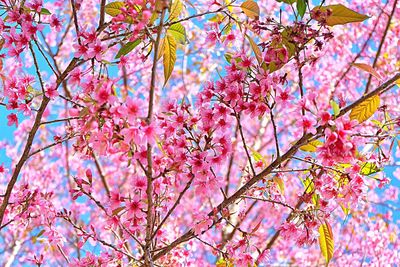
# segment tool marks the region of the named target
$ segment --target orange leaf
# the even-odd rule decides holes
[[[364,63],[353,63],[352,65],[358,68],[367,72],[373,76],[379,79],[380,80],[382,80],[382,78],[374,68]]]

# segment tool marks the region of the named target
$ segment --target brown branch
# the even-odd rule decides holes
[[[303,101],[304,95],[303,81],[303,77],[302,70],[303,64],[300,63],[300,60],[298,55],[297,60],[297,61],[299,65],[298,73],[299,83],[299,89],[301,98]],[[305,110],[303,106],[301,111],[303,116],[305,115]]]
[[[104,175],[100,164],[96,156],[93,153],[94,163],[95,161],[96,168],[98,172],[104,187],[106,191],[108,197],[110,198],[110,191],[105,175]]]
[[[40,84],[43,95],[45,93],[43,79],[42,81],[42,77],[39,70],[39,65],[35,54],[31,43],[29,41],[28,45],[29,43],[29,48],[31,52],[34,62],[36,73],[38,77]]]
[[[285,221],[288,222],[292,219],[295,214],[296,211],[299,210],[304,201],[304,198],[303,198],[309,188],[311,184],[311,182],[304,191],[302,197],[300,197],[297,203],[288,216]],[[267,244],[265,248],[261,251],[260,255],[262,255],[265,251],[270,249],[276,241],[280,235],[281,230],[279,230],[275,232],[275,233]],[[315,177],[320,178],[324,172],[322,169],[317,175],[317,176]],[[257,258],[256,264],[258,264],[258,260]]]
[[[73,120],[82,118],[78,116],[74,117],[71,117],[60,119],[53,120],[49,121],[41,122],[41,125],[50,124],[60,122]]]
[[[278,138],[277,127],[275,123],[274,117],[272,109],[270,109],[270,115],[273,128],[274,134],[275,144],[277,156],[277,158],[280,158],[280,153],[279,142]]]
[[[238,123],[235,129],[235,139],[234,137],[235,143],[234,141],[233,148],[234,148],[231,154],[229,159],[228,168],[226,176],[225,194],[226,195],[228,195],[229,192],[230,176],[233,165],[234,158],[235,154],[235,149],[237,141],[237,136],[239,127]]]
[[[80,226],[79,226],[68,217],[63,217],[63,219],[72,225],[75,229],[79,231],[86,236],[91,238],[94,240],[99,242],[105,246],[106,246],[128,257],[129,260],[132,260],[136,262],[139,262],[135,257],[127,252],[124,251],[110,243],[107,242],[97,237],[98,236],[90,233],[89,233],[84,229]]]
[[[29,154],[28,157],[29,158],[34,155],[39,153],[47,149],[55,146],[75,137],[77,137],[77,135],[75,136],[76,135],[72,135],[56,142],[50,144],[34,151]]]
[[[252,163],[251,157],[248,151],[247,145],[245,139],[243,132],[243,131],[240,119],[240,115],[236,113],[235,114],[237,121],[239,132],[242,140],[243,146],[249,162],[250,167],[252,171],[253,176],[257,175],[256,174],[254,167]]]
[[[300,147],[308,142],[314,135],[310,133],[308,133],[302,136],[285,154],[275,160],[267,167],[261,172],[255,176],[239,189],[231,196],[226,199],[222,202],[207,215],[211,216],[215,216],[215,214],[221,212],[225,208],[238,199],[246,192],[256,183],[265,177],[269,174],[282,163],[289,159],[297,152]],[[379,94],[392,84],[398,79],[400,78],[400,73],[398,73],[390,79],[381,85],[373,91],[363,96],[351,104],[346,107],[342,109],[336,118],[341,117],[356,106],[367,99]],[[195,230],[191,229],[175,240],[169,245],[163,249],[153,257],[153,260],[156,260],[167,254],[167,253],[180,244],[189,240],[194,237],[194,231]],[[320,126],[316,128],[317,134],[321,134],[327,126]]]
[[[248,215],[255,206],[257,202],[258,201],[254,201],[246,211],[244,214],[243,219],[239,220],[233,228],[233,229],[226,238],[223,238],[220,248],[223,249],[230,240],[232,240],[236,232],[240,227],[241,225],[244,221]]]
[[[75,28],[77,36],[78,43],[81,45],[80,37],[80,33],[77,14],[75,3],[75,1],[73,0],[71,0],[71,3],[74,21]]]
[[[147,162],[148,164],[146,173],[147,181],[147,186],[146,190],[147,198],[147,219],[145,245],[144,253],[145,255],[145,265],[149,267],[153,265],[151,253],[150,253],[153,228],[153,216],[152,212],[153,206],[153,201],[152,197],[153,193],[152,162],[152,147],[148,142],[147,147]],[[153,63],[151,77],[149,97],[149,103],[147,119],[146,118],[147,124],[150,124],[153,116],[154,100],[155,87],[157,66],[157,55],[159,50],[159,46],[161,39],[161,35],[167,6],[165,5],[162,9],[161,14],[160,21],[159,25],[157,29],[157,35],[156,40],[154,44],[154,50]]]
[[[279,205],[286,207],[292,210],[293,212],[294,210],[294,208],[287,204],[282,202],[269,199],[267,199],[256,197],[244,195],[245,196],[241,196],[244,198],[251,199],[253,200],[266,202]]]
[[[395,0],[392,10],[387,22],[386,27],[380,42],[372,67],[375,68],[377,64],[384,42],[386,38],[386,36],[390,27],[391,21],[395,12],[398,0]],[[372,76],[370,73],[368,80],[364,93],[368,93],[370,85],[371,85]]]
[[[101,28],[104,23],[105,15],[105,10],[106,0],[101,0],[100,7],[100,13],[99,24],[98,28]]]
[[[215,11],[209,11],[202,13],[192,15],[188,17],[182,19],[169,22],[165,24],[165,26],[169,26],[186,21],[194,18],[203,16],[205,15],[217,13],[223,11],[225,7],[222,7]]]
[[[2,203],[0,207],[0,226],[1,226],[8,203],[14,186],[20,173],[23,166],[29,157],[30,150],[35,136],[38,129],[44,112],[50,100],[49,98],[44,95],[40,106],[35,118],[35,120],[31,130],[29,133],[25,147],[22,155],[20,159],[16,165],[14,171],[10,180],[7,186],[6,191]],[[69,72],[73,69],[78,59],[73,58],[70,63],[64,72],[58,77],[56,87],[56,89],[67,76]]]
[[[361,57],[362,54],[365,50],[374,33],[379,22],[381,16],[383,15],[384,11],[382,10],[380,14],[379,14],[376,22],[373,28],[369,34],[361,49],[348,66],[346,70],[335,83],[334,88],[336,88],[344,77],[346,76],[353,66],[353,63],[355,63],[357,59]],[[331,98],[332,96],[333,98],[334,93],[333,91]],[[386,2],[385,7],[387,4]]]
[[[0,207],[0,225],[2,224],[3,218],[14,186],[16,182],[20,172],[23,166],[29,157],[29,153],[35,136],[40,124],[41,119],[46,108],[50,100],[44,95],[33,125],[31,130],[29,133],[27,141],[22,155],[16,166],[12,176],[7,186],[6,192]]]
[[[158,231],[169,217],[178,205],[179,205],[180,201],[188,189],[189,189],[194,178],[194,174],[193,176],[186,185],[182,192],[179,195],[173,206],[171,208],[167,213],[163,220],[162,220],[153,233],[153,234],[151,238],[152,240]]]

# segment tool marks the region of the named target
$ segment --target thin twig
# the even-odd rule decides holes
[[[392,10],[387,22],[386,27],[380,42],[372,67],[375,68],[377,64],[379,57],[381,53],[384,42],[386,38],[386,36],[390,27],[391,21],[395,12],[398,0],[395,0]],[[372,76],[370,73],[368,80],[364,93],[368,93],[372,78]]]
[[[167,213],[164,218],[160,223],[153,233],[152,238],[151,236],[152,240],[154,237],[172,213],[178,205],[179,205],[180,201],[188,189],[189,189],[194,178],[194,174],[193,176],[186,185],[182,192],[179,195],[173,206],[171,208]]]
[[[283,162],[284,162],[291,158],[298,150],[301,146],[308,142],[309,139],[313,138],[314,135],[310,133],[307,133],[300,138],[290,149],[279,158],[273,161],[271,164],[258,174],[252,178],[245,184],[229,197],[225,199],[216,207],[207,214],[210,216],[214,216],[235,201],[240,198],[256,183],[268,175]],[[346,107],[342,109],[336,118],[341,117],[356,106],[375,95],[379,94],[392,84],[398,79],[400,78],[400,73],[398,73],[388,80],[373,91],[363,96],[354,102],[350,104]],[[165,255],[174,248],[180,244],[189,240],[194,237],[194,229],[191,229],[184,234],[176,239],[169,245],[162,249],[155,255],[154,254],[153,260],[156,260]],[[326,125],[317,127],[317,134],[321,134],[327,126]]]
[[[153,224],[153,216],[152,212],[153,208],[153,190],[152,167],[152,148],[149,142],[147,145],[147,163],[148,163],[146,172],[147,182],[146,195],[147,193],[147,216],[146,235],[145,242],[146,240],[145,251],[145,265],[149,267],[153,267],[152,257],[150,253],[152,236]],[[157,56],[159,49],[164,20],[165,15],[167,6],[164,6],[161,12],[160,22],[157,31],[157,35],[156,40],[154,44],[154,50],[153,63],[151,77],[149,97],[149,103],[147,119],[146,118],[147,124],[150,124],[152,119],[153,114],[154,102],[154,98],[156,78],[157,64]]]
[[[353,67],[353,63],[355,63],[356,62],[358,58],[360,58],[362,54],[365,50],[367,48],[368,44],[372,37],[375,32],[376,28],[377,27],[381,16],[383,15],[384,11],[382,10],[378,16],[377,20],[373,28],[369,34],[361,49],[353,59],[347,68],[336,82],[334,86],[334,90],[337,89],[336,88],[339,84],[351,69]],[[334,95],[334,91],[333,91],[331,95],[332,98]],[[385,5],[386,6],[388,3],[385,4]]]
[[[273,127],[275,143],[276,150],[277,156],[277,158],[280,158],[280,153],[279,142],[278,138],[277,127],[275,123],[274,117],[272,109],[270,109],[270,114],[271,120]]]
[[[249,163],[250,167],[252,171],[253,176],[257,175],[256,174],[254,167],[252,163],[251,157],[248,151],[248,150],[245,139],[243,132],[243,131],[240,119],[240,115],[238,114],[236,114],[236,116],[239,132],[242,140],[243,146],[245,150]]]
[[[96,168],[98,172],[104,187],[106,191],[108,197],[110,197],[110,190],[105,176],[103,172],[100,164],[96,156],[93,153],[94,163],[95,161]]]

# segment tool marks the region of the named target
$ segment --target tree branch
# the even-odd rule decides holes
[[[14,186],[20,173],[23,166],[29,157],[30,155],[29,153],[35,136],[38,129],[44,112],[50,100],[49,98],[44,95],[39,109],[36,115],[34,123],[30,132],[29,133],[27,141],[22,155],[15,168],[11,178],[7,186],[6,191],[2,203],[0,207],[0,226],[1,226],[7,206]],[[66,78],[68,74],[74,67],[78,59],[73,58],[70,63],[64,72],[58,77],[57,81],[56,88],[58,88],[62,81]]]
[[[147,186],[146,190],[147,198],[147,216],[146,235],[145,242],[146,240],[145,251],[145,265],[151,267],[153,266],[151,252],[150,254],[152,236],[153,224],[153,216],[152,212],[153,208],[153,201],[152,197],[153,193],[152,162],[152,147],[148,142],[147,147],[147,162],[148,164],[146,173],[147,181]],[[163,6],[161,13],[160,21],[159,25],[157,29],[157,35],[156,40],[154,44],[154,50],[153,63],[151,77],[149,97],[149,103],[147,119],[146,118],[147,124],[150,124],[152,119],[153,114],[154,102],[154,97],[156,77],[157,65],[157,56],[159,49],[164,20],[165,15],[167,6]]]
[[[101,28],[104,23],[105,14],[105,10],[106,0],[101,0],[100,7],[100,13],[99,24],[98,28]]]
[[[386,38],[386,36],[390,27],[391,21],[395,12],[398,0],[395,0],[392,10],[387,22],[385,30],[380,42],[372,67],[375,68],[377,64],[384,42]],[[372,76],[370,73],[368,80],[365,90],[365,93],[368,93],[372,78]]]
[[[215,214],[220,212],[226,207],[241,197],[246,192],[256,183],[272,172],[272,171],[282,163],[290,158],[297,152],[300,147],[308,142],[314,135],[310,133],[304,135],[285,153],[280,157],[275,160],[267,167],[261,172],[255,176],[239,189],[231,196],[226,199],[222,202],[207,215],[211,216],[215,216]],[[356,106],[367,99],[379,94],[392,84],[398,79],[400,78],[400,73],[398,73],[388,80],[373,91],[363,96],[351,104],[344,108],[339,113],[336,118],[341,117]],[[194,237],[194,231],[195,230],[191,229],[178,238],[169,245],[163,249],[153,257],[153,260],[156,260],[167,254],[167,253],[180,244],[189,240]],[[327,126],[326,125],[317,127],[317,134],[321,134]]]

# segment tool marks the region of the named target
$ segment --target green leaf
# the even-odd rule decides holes
[[[361,22],[369,18],[370,17],[356,12],[348,8],[341,4],[336,4],[338,5],[331,5],[320,7],[316,7],[312,10],[314,11],[316,10],[327,11],[329,8],[332,12],[331,16],[327,17],[326,22],[328,26],[340,25],[355,22]]]
[[[247,0],[240,6],[242,10],[249,18],[253,19],[257,19],[260,15],[260,11],[259,7],[257,3],[251,0]]]
[[[186,41],[186,32],[184,27],[181,23],[177,23],[172,25],[171,25],[168,30],[167,33],[173,36],[178,43],[184,44]]]
[[[122,2],[111,2],[105,6],[105,13],[113,17],[114,17],[120,14],[121,12],[121,8],[124,7],[124,3]]]
[[[126,43],[125,45],[121,47],[117,54],[115,58],[118,59],[122,56],[124,56],[131,52],[135,47],[139,45],[141,41],[139,40],[134,40],[136,41]]]
[[[251,47],[254,53],[259,64],[261,64],[263,61],[262,57],[262,53],[260,49],[255,42],[250,36],[246,35],[246,36],[249,41]]]
[[[248,146],[248,147],[252,153],[252,155],[253,159],[257,162],[262,161],[265,166],[267,166],[267,162],[263,156],[256,150]]]
[[[330,100],[330,104],[333,110],[334,115],[337,116],[338,116],[340,112],[340,108],[338,104],[333,100]]]
[[[292,4],[296,2],[296,0],[275,0],[278,2],[283,2],[287,4]]]
[[[380,99],[378,95],[377,95],[370,97],[365,100],[359,104],[351,110],[350,117],[353,121],[355,119],[357,120],[361,123],[365,121],[373,115],[377,110],[380,104]]]
[[[169,35],[167,35],[164,39],[164,51],[163,55],[164,75],[165,80],[164,82],[164,86],[168,81],[172,73],[176,60],[176,42],[174,37]]]
[[[170,11],[170,15],[169,20],[172,21],[178,18],[180,14],[181,13],[183,8],[183,4],[182,4],[181,0],[174,0],[172,3]]]
[[[304,0],[297,0],[297,8],[298,14],[299,14],[302,19],[304,15],[306,10],[306,1]]]
[[[45,15],[51,15],[52,14],[49,10],[45,8],[41,8],[40,14]]]
[[[314,140],[312,141],[307,144],[300,147],[299,149],[303,151],[310,152],[314,152],[318,149],[316,148],[320,146],[324,143],[318,140]]]
[[[225,52],[224,57],[229,64],[231,64],[232,54],[228,53],[226,53]]]
[[[332,231],[331,227],[327,221],[325,221],[325,223],[320,225],[319,230],[319,239],[320,249],[324,257],[327,264],[329,263],[333,256],[334,250],[334,240]]]

